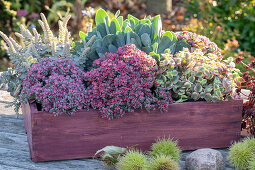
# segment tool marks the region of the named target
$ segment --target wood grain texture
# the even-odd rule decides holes
[[[36,162],[40,161],[61,160],[67,159],[88,158],[93,156],[95,152],[105,146],[112,145],[120,146],[124,147],[138,144],[138,148],[144,151],[149,150],[152,143],[159,137],[169,136],[178,142],[182,150],[191,150],[201,148],[221,148],[230,146],[233,141],[237,141],[240,137],[242,100],[236,100],[227,102],[223,101],[215,103],[199,102],[194,102],[176,103],[170,105],[167,112],[160,113],[159,111],[155,111],[148,113],[142,110],[132,113],[127,113],[122,119],[108,120],[99,118],[97,111],[81,111],[70,117],[66,115],[55,117],[51,114],[46,112],[37,111],[35,104],[27,104],[22,106],[28,139],[30,153],[32,160]]]

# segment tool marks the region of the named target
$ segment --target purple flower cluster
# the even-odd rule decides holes
[[[183,32],[178,32],[174,34],[179,38],[177,39],[183,39],[187,41],[190,45],[192,47],[196,48],[200,48],[203,52],[204,54],[211,53],[215,54],[222,59],[221,49],[219,48],[218,47],[215,42],[210,41],[210,39],[204,36],[200,35],[198,35],[195,33],[187,31],[181,31]]]
[[[76,111],[83,109],[85,104],[85,98],[86,90],[83,82],[85,73],[77,67],[70,60],[57,58],[58,59],[46,58],[42,58],[38,63],[34,64],[29,68],[22,85],[23,87],[21,94],[21,102],[33,101],[34,100],[38,103],[42,104],[43,111],[48,111],[56,116],[64,113],[67,114],[72,114]]]
[[[136,49],[135,45],[128,44],[123,47],[120,47],[116,53],[106,53],[104,57],[94,61],[94,65],[96,68],[86,73],[87,87],[86,101],[91,104],[86,107],[91,107],[94,109],[99,109],[103,118],[114,119],[112,118],[122,117],[125,112],[132,112],[136,109],[144,107],[148,110],[152,110],[157,107],[162,110],[165,110],[170,102],[172,101],[171,94],[158,87],[155,78],[156,61],[153,58],[142,51]]]
[[[55,115],[55,116],[63,114],[72,114],[78,110],[91,108],[100,110],[102,118],[106,118],[110,119],[122,117],[125,112],[134,112],[134,109],[145,108],[149,111],[158,108],[163,111],[164,111],[172,100],[170,92],[165,90],[159,86],[155,79],[156,66],[156,62],[153,58],[142,51],[136,49],[135,45],[127,44],[126,46],[119,48],[116,53],[106,53],[104,57],[94,61],[95,68],[86,73],[84,72],[74,65],[74,63],[67,59],[54,58],[43,58],[38,63],[34,64],[29,68],[22,85],[23,87],[20,96],[22,102],[30,102],[35,101],[41,104],[43,111],[47,111]]]

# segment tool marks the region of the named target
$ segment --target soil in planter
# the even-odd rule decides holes
[[[193,102],[206,101],[205,99],[201,99],[201,98],[197,100],[192,99],[188,99],[183,102]],[[179,100],[180,99],[174,98],[172,99],[175,101]]]
[[[40,103],[36,103],[37,109],[38,111],[42,111],[42,105]]]

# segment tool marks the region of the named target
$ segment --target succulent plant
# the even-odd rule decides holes
[[[156,143],[153,143],[153,145],[151,147],[152,150],[150,154],[151,156],[156,157],[161,155],[170,156],[174,161],[178,161],[180,158],[180,153],[181,151],[178,146],[176,141],[171,140],[173,139],[163,137],[165,138],[161,138],[157,139]]]
[[[87,109],[91,108],[100,110],[100,117],[111,119],[121,117],[128,112],[133,112],[137,109],[145,108],[148,112],[157,108],[161,111],[165,111],[170,103],[172,102],[171,93],[158,86],[155,78],[156,62],[153,58],[142,51],[137,49],[134,44],[128,44],[123,47],[120,47],[116,53],[108,53],[103,57],[94,61],[95,68],[87,72],[86,73],[86,79],[85,83],[87,87],[86,89]]]
[[[161,55],[165,58],[160,62],[157,82],[163,87],[171,91],[174,99],[180,102],[190,99],[196,100],[200,99],[214,102],[225,99],[232,100],[231,94],[234,88],[238,84],[240,84],[241,79],[239,70],[235,68],[235,65],[232,58],[228,58],[227,60],[221,61],[217,55],[210,53],[204,54],[201,49],[197,49],[191,53],[188,49],[184,48],[184,50],[174,55],[167,53]]]
[[[182,32],[177,32],[175,33],[178,39],[187,41],[191,48],[190,49],[192,52],[193,50],[198,48],[201,49],[204,54],[212,53],[217,55],[220,59],[220,61],[223,57],[221,53],[221,49],[219,48],[218,48],[217,44],[211,41],[210,40],[210,39],[204,36],[200,35],[197,34],[192,32],[186,31],[180,31]]]
[[[84,66],[84,70],[89,70],[92,66],[93,61],[103,56],[107,52],[115,53],[118,48],[130,43],[135,44],[137,48],[149,54],[159,61],[160,59],[160,54],[164,52],[166,49],[170,49],[173,54],[183,49],[181,47],[190,47],[186,42],[181,40],[179,41],[173,32],[168,31],[161,35],[162,29],[162,24],[160,16],[158,15],[154,17],[149,16],[141,20],[138,19],[132,15],[128,15],[127,19],[123,21],[123,16],[119,16],[119,10],[115,15],[115,16],[111,21],[108,15],[103,9],[99,9],[96,14],[96,27],[87,35],[81,32],[80,35],[82,41],[74,43],[74,53],[78,56],[82,54],[80,50],[85,44],[93,39],[93,42],[89,46],[91,49],[86,58],[87,58],[86,64]]]
[[[124,148],[116,146],[107,146],[99,150],[95,153],[95,156],[101,153],[104,153],[102,154],[101,155],[101,160],[103,161],[104,165],[105,166],[109,168],[114,168],[118,162],[120,158],[120,156],[127,152],[128,151],[127,148]]]
[[[155,157],[150,160],[150,169],[153,170],[179,170],[180,167],[179,167],[178,163],[171,158],[171,156],[159,155]]]
[[[70,38],[70,34],[67,29],[67,23],[71,16],[69,15],[65,17],[63,21],[59,21],[59,33],[58,37],[55,37],[50,29],[45,16],[41,13],[41,20],[38,21],[42,28],[43,32],[43,36],[40,35],[34,27],[32,30],[33,34],[21,24],[20,27],[21,33],[14,33],[20,40],[20,44],[11,37],[7,37],[4,33],[0,31],[0,35],[5,41],[7,43],[11,61],[15,67],[10,69],[2,74],[0,78],[0,85],[8,84],[8,92],[16,99],[10,105],[10,106],[14,105],[17,115],[20,105],[18,96],[22,88],[21,84],[25,76],[25,74],[28,68],[42,58],[47,57],[61,57],[66,58],[70,57],[70,45],[72,42]]]
[[[120,170],[147,170],[149,166],[149,162],[147,161],[146,156],[139,151],[129,150],[120,160],[117,164],[117,168]]]
[[[22,84],[22,90],[20,96],[21,103],[31,102],[35,102],[41,105],[42,110],[50,113],[56,116],[63,114],[71,115],[80,110],[84,108],[85,103],[86,91],[85,86],[83,82],[85,77],[85,73],[75,65],[72,61],[68,59],[56,58],[43,58],[33,65],[28,69]]]

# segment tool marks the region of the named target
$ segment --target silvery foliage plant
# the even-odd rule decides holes
[[[51,30],[47,22],[45,15],[41,13],[41,20],[38,21],[43,31],[42,37],[37,31],[36,28],[32,28],[32,33],[22,25],[20,27],[20,33],[14,33],[19,38],[20,42],[15,41],[12,37],[7,37],[4,33],[0,31],[0,35],[8,45],[9,56],[11,61],[14,65],[14,67],[9,69],[0,76],[0,86],[7,86],[7,91],[14,97],[14,101],[8,105],[11,106],[15,106],[15,110],[18,116],[18,113],[20,106],[19,94],[22,88],[22,82],[24,78],[28,68],[34,63],[36,63],[42,58],[48,57],[53,58],[61,57],[62,58],[73,58],[70,51],[72,42],[71,35],[68,31],[67,24],[72,15],[67,15],[62,21],[58,21],[59,29],[59,34],[56,38]]]

